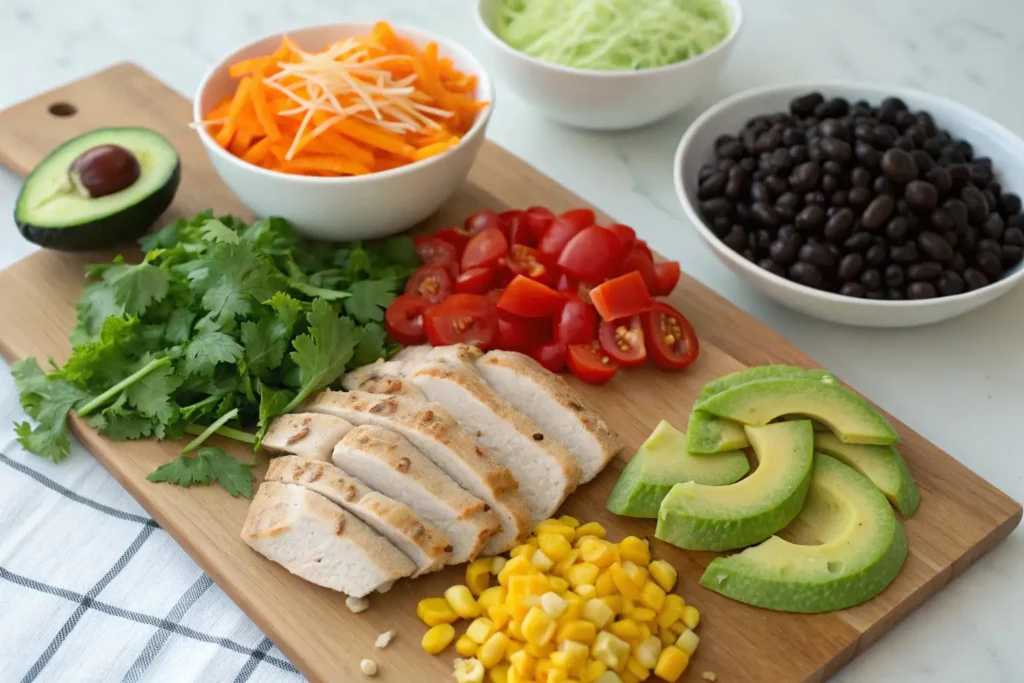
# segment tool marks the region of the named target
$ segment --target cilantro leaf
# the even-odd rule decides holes
[[[381,322],[384,318],[384,311],[395,298],[396,281],[390,279],[385,280],[366,280],[355,282],[350,287],[351,296],[344,303],[346,312],[362,324],[370,322]]]
[[[192,326],[196,317],[196,313],[188,309],[180,308],[171,312],[166,325],[164,333],[164,337],[168,343],[175,344],[183,344],[187,342],[191,336]]]
[[[386,332],[380,324],[371,322],[363,327],[359,343],[355,350],[353,360],[356,367],[372,363],[378,359],[385,357]]]
[[[422,262],[416,249],[414,239],[409,236],[398,236],[390,238],[380,247],[382,254],[381,260],[412,269],[418,267]]]
[[[63,378],[78,384],[87,386],[91,383],[110,384],[124,376],[125,367],[131,362],[132,346],[136,343],[135,334],[139,327],[139,319],[132,317],[108,317],[104,322],[98,336],[92,340],[76,347],[59,373]]]
[[[287,326],[281,321],[271,317],[264,317],[255,322],[248,321],[241,324],[241,338],[244,349],[244,356],[247,369],[257,375],[280,366],[287,348],[289,335]]]
[[[76,385],[61,378],[48,376],[41,369],[35,359],[30,357],[17,362],[12,367],[12,374],[22,407],[28,415],[39,423],[34,429],[27,421],[16,425],[15,430],[20,444],[29,451],[56,463],[66,459],[70,452],[70,440],[67,428],[67,416],[71,410],[89,399],[89,395]]]
[[[75,305],[77,312],[77,323],[71,335],[71,345],[75,347],[84,344],[97,334],[107,318],[120,315],[120,307],[115,301],[113,289],[103,282],[90,283],[85,287],[81,296]]]
[[[231,336],[222,332],[203,332],[191,340],[185,348],[183,371],[187,374],[194,374],[202,376],[211,374],[218,363],[233,363],[242,357],[245,349]]]
[[[128,408],[126,393],[122,393],[115,402],[98,413],[93,414],[85,418],[87,423],[106,437],[118,441],[144,438],[153,434],[153,421]]]
[[[295,350],[288,354],[299,368],[301,385],[298,395],[290,402],[284,412],[292,410],[314,392],[332,383],[343,373],[360,340],[361,330],[357,329],[350,318],[338,316],[326,301],[318,299],[313,301],[310,312],[307,316],[309,327],[307,333],[296,337],[292,343]]]
[[[195,456],[181,456],[174,460],[159,467],[147,476],[147,480],[154,482],[166,482],[187,487],[197,484],[209,485],[214,481],[233,496],[243,495],[247,497],[252,497],[252,486],[254,479],[250,469],[258,463],[246,463],[229,455],[218,447],[202,446]]]
[[[260,396],[258,427],[254,448],[259,448],[266,431],[272,419],[284,413],[293,397],[293,391],[272,388],[260,382],[259,388]]]
[[[111,288],[115,302],[124,314],[136,316],[141,315],[153,303],[161,300],[167,295],[171,277],[168,272],[149,262],[145,261],[137,265],[117,264],[106,269],[102,275],[103,281]]]
[[[236,316],[250,314],[253,303],[265,301],[284,288],[284,279],[272,262],[254,252],[246,245],[217,244],[212,247],[206,262],[207,270],[204,277],[200,278],[200,288],[205,288],[201,302],[204,309],[210,313],[211,320],[217,325],[222,327],[233,321]]]
[[[176,374],[172,365],[164,365],[153,370],[124,390],[123,394],[126,399],[142,416],[152,419],[158,427],[163,427],[177,418],[179,411],[177,404],[172,399],[174,391],[182,384],[183,378]],[[144,357],[142,366],[152,360]]]
[[[240,240],[239,235],[226,225],[220,220],[211,218],[203,223],[199,229],[201,235],[204,240],[211,242],[218,242],[230,244],[238,244]]]
[[[304,307],[303,303],[284,292],[278,292],[264,303],[272,307],[278,318],[286,327],[291,328],[302,314]]]

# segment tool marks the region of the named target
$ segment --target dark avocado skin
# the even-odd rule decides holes
[[[181,180],[181,164],[179,160],[166,183],[156,191],[117,213],[106,217],[74,226],[57,228],[36,226],[30,223],[18,221],[15,210],[15,221],[19,230],[26,240],[46,248],[68,251],[85,251],[107,248],[136,239],[146,232],[172,203]],[[15,207],[21,202],[20,194]]]

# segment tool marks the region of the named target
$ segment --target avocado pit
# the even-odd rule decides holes
[[[68,174],[69,180],[82,197],[87,199],[108,196],[131,187],[141,177],[141,166],[135,155],[123,147],[113,144],[105,144],[88,149],[76,158],[69,167]]]

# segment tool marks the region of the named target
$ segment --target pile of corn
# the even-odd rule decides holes
[[[677,580],[676,570],[664,560],[652,560],[647,541],[631,536],[614,543],[605,540],[606,530],[597,523],[580,524],[575,518],[566,516],[537,523],[529,540],[511,550],[510,557],[481,558],[468,564],[465,585],[451,586],[441,598],[427,598],[419,602],[416,613],[429,628],[421,644],[427,653],[441,654],[455,638],[453,623],[460,619],[473,620],[454,645],[461,658],[455,660],[456,683],[518,683],[527,681],[545,683],[637,683],[654,674],[669,682],[677,681],[687,667],[700,639],[694,632],[700,620],[699,611],[671,592]],[[498,585],[490,586],[492,574]]]

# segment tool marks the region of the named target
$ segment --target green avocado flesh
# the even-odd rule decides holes
[[[884,590],[899,573],[908,552],[907,538],[886,499],[864,476],[830,456],[816,452],[809,493],[802,511],[784,533],[798,539],[796,543],[777,536],[735,555],[717,558],[710,563],[700,581],[702,586],[744,603],[769,609],[792,612],[817,613],[847,608],[869,600]]]
[[[807,493],[813,461],[813,429],[809,420],[781,422],[763,426],[746,428],[748,438],[758,459],[758,467],[746,478],[730,485],[708,486],[691,482],[674,485],[661,503],[655,537],[685,549],[696,550],[726,550],[739,548],[763,541],[786,526],[800,511]]]
[[[845,443],[887,445],[896,444],[900,440],[893,427],[869,404],[852,392],[842,387],[831,376],[820,380],[797,379],[768,379],[749,382],[710,397],[699,405],[700,409],[711,414],[748,425],[766,425],[781,416],[792,414],[805,415],[826,425]]]
[[[615,514],[656,519],[663,498],[675,484],[689,481],[710,486],[719,486],[735,483],[749,471],[749,464],[745,455],[740,451],[726,452],[711,456],[692,456],[685,451],[686,435],[662,420],[624,469],[611,493],[606,507]]]
[[[15,222],[26,239],[46,247],[69,250],[95,249],[111,246],[140,235],[158,219],[172,201],[180,180],[180,162],[176,151],[167,139],[154,131],[142,128],[105,128],[86,133],[65,143],[50,154],[26,178],[15,206]],[[84,152],[100,145],[117,145],[130,151],[139,162],[140,176],[132,185],[118,192],[97,198],[84,197],[71,184],[68,177],[69,166]]]
[[[767,379],[790,378],[823,379],[832,377],[828,372],[820,369],[808,370],[794,366],[780,365],[766,365],[753,367],[723,376],[705,385],[698,394],[688,425],[688,452],[699,454],[744,448],[750,445],[741,424],[720,418],[700,409],[700,404],[715,395],[752,381]]]
[[[815,433],[815,447],[816,451],[829,455],[851,467],[871,481],[892,503],[900,512],[904,518],[908,518],[916,512],[920,502],[920,493],[905,461],[894,446],[881,446],[844,443],[831,433]]]

